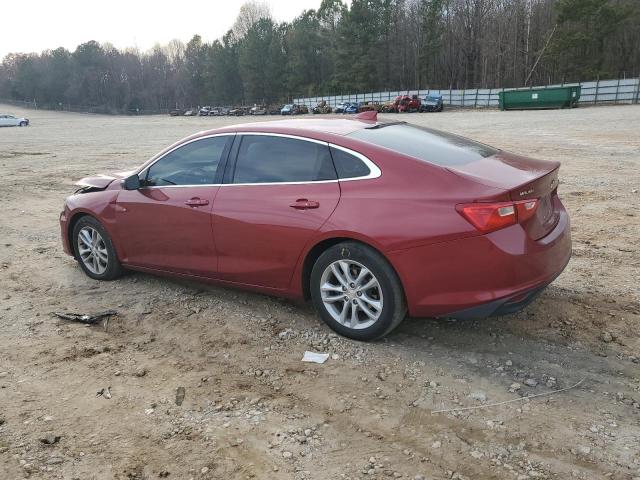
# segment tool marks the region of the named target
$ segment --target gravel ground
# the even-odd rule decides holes
[[[336,336],[318,320],[310,307],[256,294],[134,273],[114,282],[92,282],[60,249],[58,217],[64,197],[74,190],[73,182],[87,174],[132,168],[171,142],[196,131],[246,120],[223,118],[116,117],[21,110],[1,105],[0,110],[30,117],[31,127],[1,129],[0,307],[0,478],[129,479],[514,479],[640,479],[640,289],[640,204],[640,105],[537,112],[460,111],[402,116],[408,121],[451,131],[521,154],[562,161],[560,194],[571,215],[575,255],[564,273],[526,311],[508,317],[462,322],[410,318],[384,341],[364,345]],[[96,312],[108,309],[118,310],[107,325],[86,326],[53,317],[51,311]],[[323,366],[300,362],[305,349],[332,354]],[[437,409],[484,407],[433,414]],[[522,397],[548,392],[552,394],[528,400]],[[510,400],[517,401],[498,406],[486,405]]]

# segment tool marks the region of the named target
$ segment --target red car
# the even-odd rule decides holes
[[[366,341],[388,334],[407,314],[420,317],[478,318],[509,313],[523,308],[564,269],[571,255],[569,218],[557,194],[559,163],[542,161],[511,154],[458,136],[401,122],[378,123],[375,112],[366,112],[352,119],[320,119],[273,121],[231,126],[196,134],[165,149],[133,172],[85,178],[79,191],[67,198],[60,219],[64,252],[74,256],[88,277],[109,281],[119,276],[125,268],[212,281],[294,299],[312,299],[322,319],[339,334]]]
[[[406,112],[410,113],[419,111],[421,107],[421,102],[420,98],[416,95],[410,96],[404,95],[396,97],[394,101],[392,110],[396,113],[401,113]]]

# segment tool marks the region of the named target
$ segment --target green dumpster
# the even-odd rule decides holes
[[[519,90],[505,91],[499,93],[499,104],[501,110],[551,109],[556,108],[570,108],[576,106],[581,94],[581,86],[569,86],[567,87],[556,87],[540,89]]]

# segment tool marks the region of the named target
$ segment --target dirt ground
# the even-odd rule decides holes
[[[524,312],[508,317],[463,322],[409,318],[386,340],[365,345],[336,336],[317,319],[311,307],[251,293],[135,273],[113,282],[91,281],[60,248],[58,217],[64,197],[74,191],[73,181],[89,174],[131,168],[174,141],[196,131],[250,119],[213,118],[117,117],[35,111],[0,106],[0,110],[30,117],[31,127],[0,129],[0,199],[0,479],[298,479],[640,479],[640,192],[640,105],[537,112],[462,111],[405,115],[403,120],[448,130],[521,154],[562,161],[560,194],[571,215],[574,255],[566,271]],[[60,320],[50,312],[97,312],[108,309],[118,311],[105,328]],[[434,410],[480,406],[568,388],[582,380],[578,387],[541,397],[477,409],[433,414]],[[332,354],[323,366],[300,362],[305,349]],[[177,388],[184,387],[184,403],[176,405]]]

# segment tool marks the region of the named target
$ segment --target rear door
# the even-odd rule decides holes
[[[225,176],[225,183],[216,196],[213,211],[213,228],[218,256],[218,274],[221,279],[238,283],[281,289],[289,285],[296,263],[305,245],[333,212],[339,200],[340,190],[328,145],[324,142],[276,134],[239,134]]]
[[[217,255],[213,240],[211,212],[221,179],[219,168],[228,154],[234,135],[219,135],[199,139],[184,144],[166,154],[140,173],[142,187],[137,190],[122,190],[118,195],[116,209],[116,222],[119,238],[124,251],[125,264],[202,276],[214,276],[217,266]]]

